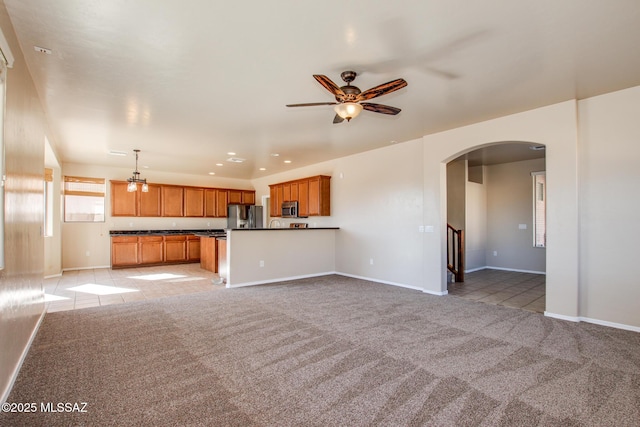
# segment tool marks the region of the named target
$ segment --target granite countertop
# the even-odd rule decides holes
[[[188,229],[184,230],[113,230],[109,231],[110,236],[125,236],[148,235],[182,235],[191,234],[201,236],[207,236],[224,235],[226,234],[225,230],[221,229]]]
[[[281,227],[279,228],[233,228],[227,230],[236,231],[271,231],[294,230],[338,230],[340,227],[309,227],[305,228],[301,227],[300,228],[290,227]]]

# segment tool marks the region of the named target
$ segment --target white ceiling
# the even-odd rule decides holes
[[[580,99],[640,84],[640,0],[445,0],[419,1],[325,0],[321,2],[290,0],[217,1],[213,0],[4,0],[49,119],[53,138],[62,161],[133,168],[133,148],[141,149],[140,164],[154,170],[249,179],[413,139],[436,132],[575,98]],[[341,87],[340,72],[352,69],[359,74],[354,83],[363,90],[400,77],[408,81],[408,87],[371,101],[402,108],[400,115],[388,116],[366,111],[348,123],[332,124],[334,114],[331,106],[288,108],[284,104],[333,101],[333,96],[314,80],[312,74],[325,74]],[[242,164],[227,163],[228,151],[247,160]],[[127,151],[128,157],[109,156],[109,150]],[[36,46],[52,49],[50,55],[34,51]]]

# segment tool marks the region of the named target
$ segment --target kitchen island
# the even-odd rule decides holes
[[[228,288],[262,284],[330,274],[335,273],[335,244],[336,234],[339,228],[335,227],[324,227],[320,228],[280,228],[258,229],[227,229],[226,234],[226,284]],[[221,271],[224,266],[218,267]]]

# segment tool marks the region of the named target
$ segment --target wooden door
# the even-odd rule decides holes
[[[139,216],[144,217],[157,217],[161,216],[161,186],[157,184],[148,184],[148,192],[141,192],[141,186],[138,187],[139,201]]]
[[[200,261],[201,255],[200,256],[201,249],[200,236],[189,235],[187,238],[187,257],[188,261],[195,262]]]
[[[187,260],[187,235],[169,235],[164,237],[164,262],[183,262]]]
[[[251,205],[255,204],[255,191],[242,191],[242,203],[244,204]]]
[[[218,189],[216,197],[216,217],[227,217],[228,195],[229,194],[228,190],[222,190]]]
[[[184,188],[179,186],[166,186],[162,185],[162,217],[180,217],[184,216],[184,212],[183,208],[184,204],[183,200],[184,196]]]
[[[111,216],[137,216],[138,212],[138,196],[137,192],[127,192],[128,182],[111,181]]]
[[[138,236],[117,236],[112,238],[111,253],[111,261],[112,267],[129,266],[136,265],[139,263],[138,252]]]
[[[139,236],[139,244],[140,264],[157,264],[163,262],[163,242],[163,236]]]
[[[228,190],[228,204],[241,204],[243,203],[242,198],[242,191],[240,190]]]
[[[217,215],[216,209],[217,189],[204,189],[204,213],[205,217],[216,217]]]
[[[309,216],[309,181],[305,179],[305,180],[298,181],[298,192],[299,212],[299,216],[304,217]]]
[[[186,217],[204,217],[204,189],[200,188],[186,187],[184,190],[184,213]]]

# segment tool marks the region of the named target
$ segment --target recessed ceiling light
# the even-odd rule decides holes
[[[210,172],[207,174],[211,175],[215,175],[215,172]]]
[[[110,155],[119,156],[126,156],[127,154],[126,152],[114,150],[110,150],[109,153]]]
[[[293,162],[290,160],[285,160],[284,163],[285,163],[289,164]]]
[[[266,171],[266,168],[262,167],[258,169],[261,171]]]
[[[235,156],[237,154],[234,152],[228,152],[227,155],[231,156]]]
[[[274,157],[278,157],[281,155],[278,153],[272,153],[271,156]]]
[[[221,163],[217,163],[216,166],[223,166],[223,164]]]

